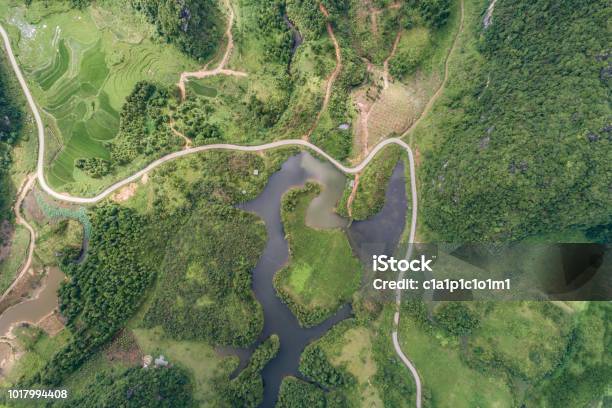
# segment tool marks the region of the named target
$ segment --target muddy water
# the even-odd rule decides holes
[[[33,298],[15,305],[7,309],[0,317],[0,337],[8,334],[12,326],[21,322],[28,322],[34,324],[54,310],[58,305],[58,299],[57,292],[61,283],[66,278],[59,268],[53,267],[48,269],[48,274],[41,280],[41,286],[35,293]]]

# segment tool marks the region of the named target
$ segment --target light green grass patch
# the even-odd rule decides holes
[[[464,408],[483,407],[500,408],[513,406],[513,399],[512,392],[502,379],[495,376],[483,374],[465,365],[461,360],[459,347],[454,344],[442,345],[435,337],[421,329],[410,317],[404,316],[400,321],[399,336],[403,352],[407,354],[418,370],[424,387],[431,395],[436,407],[445,408]]]
[[[146,354],[156,355],[163,354],[170,363],[177,363],[189,370],[194,382],[194,397],[199,403],[201,407],[213,407],[217,391],[214,380],[220,377],[228,377],[237,364],[237,357],[220,357],[210,345],[201,341],[177,341],[166,339],[162,328],[153,329],[135,329],[133,332],[142,351]]]
[[[16,274],[26,259],[30,238],[30,234],[24,227],[17,225],[14,235],[12,238],[10,252],[7,257],[0,262],[0,293],[3,293],[11,284],[15,278]]]
[[[322,309],[326,311],[325,315],[336,310],[341,304],[349,300],[359,284],[361,273],[361,266],[359,262],[353,255],[346,235],[341,229],[319,230],[307,227],[305,223],[305,215],[309,204],[318,193],[317,188],[288,191],[283,199],[282,215],[283,223],[290,248],[291,258],[288,266],[277,273],[277,287],[286,293],[301,308],[312,311]],[[297,194],[294,209],[287,208],[287,199],[293,194]]]

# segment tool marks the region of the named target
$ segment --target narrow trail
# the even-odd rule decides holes
[[[207,69],[210,63],[207,63],[202,70],[191,72],[182,72],[178,85],[180,92],[181,98],[183,101],[186,97],[186,82],[191,78],[201,79],[207,77],[218,75],[223,75],[241,77],[246,77],[249,75],[245,72],[232,70],[225,68],[228,62],[234,47],[234,44],[232,30],[235,18],[235,14],[229,0],[225,2],[228,9],[228,19],[227,28],[224,36],[227,37],[227,44],[225,52],[217,67],[211,70]]]
[[[31,225],[25,220],[21,214],[21,207],[24,199],[33,186],[36,181],[36,174],[29,174],[23,182],[18,192],[18,195],[14,207],[14,211],[16,223],[25,227],[29,231],[30,237],[26,260],[24,262],[12,283],[0,297],[0,302],[4,300],[6,297],[28,272],[32,263],[34,250],[35,249],[36,235],[35,231]]]
[[[442,93],[448,79],[450,57],[455,49],[464,24],[464,5],[462,0],[460,26],[445,60],[444,79],[417,120],[402,134],[401,138],[389,138],[377,144],[358,165],[351,167],[345,166],[317,146],[301,139],[289,140],[282,140],[258,146],[241,146],[229,144],[219,144],[194,147],[171,153],[151,163],[145,168],[122,180],[115,183],[94,197],[76,197],[56,192],[47,184],[44,174],[45,128],[38,109],[15,58],[8,35],[1,24],[0,31],[9,60],[36,121],[39,144],[36,178],[30,178],[24,190],[28,190],[37,179],[42,190],[56,199],[73,203],[94,204],[104,199],[118,189],[140,178],[153,169],[169,161],[185,156],[209,150],[228,150],[258,152],[286,146],[300,146],[311,150],[319,154],[341,171],[347,174],[358,174],[366,167],[379,151],[391,144],[399,145],[406,151],[409,160],[412,210],[411,222],[406,260],[412,257],[417,221],[418,209],[417,186],[413,151],[402,138],[410,134],[430,111],[433,105]],[[228,45],[224,56],[218,67],[210,71],[200,71],[192,73],[182,73],[179,85],[181,95],[185,95],[185,81],[192,77],[199,78],[219,74],[241,76],[247,76],[244,72],[228,70],[224,68],[231,54],[233,43],[231,31],[234,18],[233,8],[229,7],[229,22],[227,31]],[[402,351],[398,336],[401,308],[401,289],[396,294],[396,307],[392,337],[395,352],[410,371],[414,379],[416,387],[416,408],[422,408],[422,387],[420,378],[415,367]],[[336,50],[337,65],[328,82],[324,107],[328,104],[333,82],[342,68],[340,50],[329,22],[327,28]],[[20,277],[31,263],[35,239],[31,239],[28,260],[20,273]],[[328,18],[328,13],[324,6],[320,5],[321,10]],[[35,238],[34,230],[26,223],[31,235]],[[17,212],[20,207],[22,200],[15,204]],[[402,279],[404,274],[400,272],[398,279]],[[22,190],[20,197],[26,197]]]
[[[308,140],[316,128],[324,111],[327,109],[331,95],[333,85],[342,68],[341,50],[338,43],[332,28],[331,24],[328,20],[326,25],[327,31],[334,45],[335,50],[336,66],[330,75],[327,80],[325,93],[323,103],[317,115],[313,124],[306,133],[302,137],[303,140]],[[327,19],[329,19],[329,13],[323,4],[319,3],[319,9]]]
[[[400,137],[403,138],[410,134],[420,123],[423,118],[427,116],[445,88],[449,74],[449,66],[450,58],[454,51],[457,45],[460,34],[463,32],[464,20],[464,1],[461,0],[460,5],[461,16],[460,17],[460,25],[453,41],[453,43],[446,56],[443,80],[433,96],[431,97],[418,119],[408,127]]]
[[[368,153],[369,127],[368,123],[370,114],[379,99],[378,97],[367,109],[359,104],[361,116],[360,124],[362,128],[362,155]],[[390,54],[383,62],[383,82],[384,84],[383,89],[387,89],[389,85],[388,62],[395,54],[398,44],[402,34],[401,28],[396,35]],[[351,192],[347,200],[347,212],[350,218],[352,218],[352,206],[357,192],[360,179],[360,174],[356,174]],[[371,64],[369,60],[367,64]]]
[[[393,58],[395,54],[402,34],[402,30],[400,29],[397,34],[393,44],[391,52],[388,57],[384,60],[383,65],[383,79],[384,89],[387,89],[389,86],[389,71],[388,64],[391,58]]]

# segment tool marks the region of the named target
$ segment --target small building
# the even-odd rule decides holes
[[[349,129],[350,125],[348,123],[344,123],[340,125],[339,125],[338,129],[343,130],[344,130],[344,131]]]
[[[150,355],[144,355],[142,359],[143,364],[143,368],[148,368],[151,364],[153,361],[153,357]]]
[[[155,359],[155,366],[158,367],[164,367],[168,366],[169,363],[168,362],[163,355],[160,355],[159,357]]]

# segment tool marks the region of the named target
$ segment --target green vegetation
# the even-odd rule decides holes
[[[317,386],[287,375],[282,381],[276,406],[276,408],[299,408],[301,407],[326,408],[326,399],[324,391]]]
[[[361,273],[361,265],[353,255],[347,238],[342,230],[315,230],[305,225],[305,216],[306,210],[312,199],[320,193],[320,187],[316,184],[308,182],[304,188],[291,190],[282,198],[281,215],[290,249],[290,264],[275,274],[274,284],[280,297],[299,319],[301,325],[312,326],[323,321],[339,308],[342,304],[350,300],[352,295],[358,289]]]
[[[376,214],[381,211],[385,203],[385,195],[390,178],[396,165],[402,154],[403,149],[393,146],[386,149],[376,156],[375,158],[360,176],[355,196],[351,208],[353,220],[364,220]],[[347,205],[352,189],[346,189],[341,200],[339,202],[337,208],[338,213],[348,218],[348,212]]]
[[[246,368],[234,379],[221,385],[221,394],[224,401],[233,407],[256,407],[261,404],[263,397],[263,389],[264,385],[260,373],[268,362],[277,355],[280,345],[279,336],[273,335],[259,345],[253,354]]]
[[[87,386],[80,397],[72,398],[66,403],[60,406],[73,407],[116,407],[120,406],[131,407],[164,407],[188,408],[194,406],[192,396],[192,386],[186,373],[178,367],[158,368],[145,369],[137,367],[128,369],[120,373],[112,375],[101,373]]]
[[[119,129],[120,112],[125,101],[138,82],[145,80],[165,86],[176,83],[179,73],[195,66],[195,62],[170,45],[166,45],[154,38],[154,28],[136,13],[125,8],[125,1],[107,0],[84,8],[72,8],[68,2],[33,1],[27,8],[20,6],[7,6],[2,12],[14,42],[20,65],[30,81],[30,87],[36,100],[46,113],[48,156],[49,162],[48,180],[54,188],[85,194],[91,194],[115,179],[146,163],[150,159],[142,158],[105,176],[111,158],[109,142],[114,139]],[[35,30],[35,35],[28,35],[29,30]]]
[[[178,225],[175,238],[168,241],[164,259],[161,267],[164,273],[160,278],[153,303],[145,317],[145,322],[148,327],[160,325],[174,338],[188,340],[203,339],[215,344],[229,344],[243,347],[253,343],[263,326],[263,314],[251,291],[251,273],[265,245],[265,227],[255,216],[225,205],[204,202],[201,206],[195,207],[182,225]]]
[[[184,0],[180,2],[169,0],[130,0],[130,4],[137,10],[143,13],[151,23],[155,25],[159,33],[166,41],[174,44],[183,52],[201,61],[205,60],[213,54],[222,36],[222,28],[220,23],[221,15],[216,2],[211,0]]]
[[[9,173],[12,160],[12,149],[14,145],[18,140],[23,124],[23,113],[11,85],[12,77],[9,76],[8,66],[3,55],[0,59],[0,119],[0,160],[0,222],[9,218],[9,208],[12,203],[12,198],[14,194],[14,187],[10,184]]]
[[[219,381],[227,381],[237,365],[237,357],[221,357],[210,344],[202,341],[179,341],[170,339],[160,327],[152,329],[135,329],[133,332],[139,347],[143,353],[155,356],[162,354],[174,365],[178,365],[186,370],[192,379],[194,400],[201,406],[214,407],[219,401],[219,390],[217,386]]]
[[[509,2],[496,4],[492,26],[484,30],[478,44],[471,44],[463,58],[462,67],[449,82],[442,104],[434,110],[435,122],[429,122],[427,130],[415,136],[433,145],[425,151],[420,177],[423,188],[420,197],[427,205],[421,207],[424,226],[440,240],[461,241],[519,240],[527,236],[576,228],[583,229],[610,222],[608,181],[610,148],[609,57],[606,24],[610,17],[610,5],[605,1],[564,4],[546,0],[534,2]],[[474,17],[470,30],[483,23]],[[526,18],[517,20],[518,13]]]
[[[112,143],[111,152],[112,164],[124,165],[133,161],[138,157],[143,155],[149,158],[153,158],[169,152],[180,146],[180,141],[178,137],[172,134],[168,124],[168,116],[165,112],[170,96],[169,90],[155,84],[144,82],[139,82],[127,98],[120,115],[119,132]],[[99,166],[92,166],[99,172]]]
[[[50,361],[57,350],[65,346],[70,340],[70,335],[68,331],[64,330],[54,337],[50,337],[38,328],[26,326],[26,327],[17,328],[14,332],[18,342],[25,352],[21,359],[20,358],[8,376],[3,379],[2,386],[15,385],[21,377],[30,377],[41,369]]]

